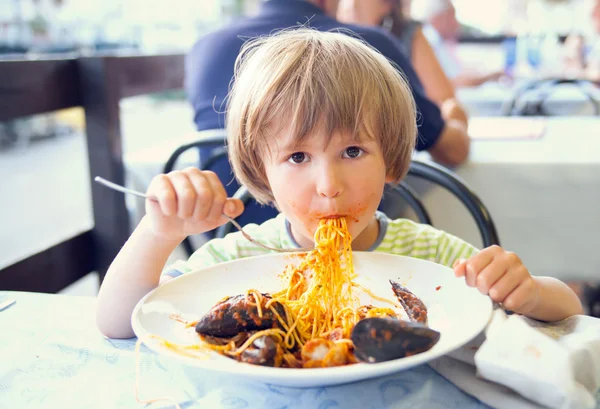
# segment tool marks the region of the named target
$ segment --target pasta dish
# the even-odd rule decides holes
[[[289,368],[315,368],[345,365],[360,362],[372,363],[405,357],[430,349],[439,340],[439,333],[427,327],[427,310],[422,301],[403,286],[390,280],[393,292],[398,302],[379,297],[356,282],[351,246],[352,241],[345,218],[321,219],[315,234],[315,248],[305,256],[299,264],[289,264],[284,273],[286,284],[282,290],[271,294],[249,289],[246,293],[224,298],[197,321],[183,323],[189,327],[193,326],[201,341],[196,345],[177,345],[163,339],[164,345],[180,353],[196,357],[207,357],[207,352],[215,351],[244,363]],[[366,294],[381,305],[360,305],[360,292]],[[409,320],[402,319],[401,306]]]

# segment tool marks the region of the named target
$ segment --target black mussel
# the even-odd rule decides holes
[[[358,322],[353,329],[351,339],[355,348],[354,352],[357,359],[362,362],[371,363],[382,362],[409,356],[424,352],[430,349],[439,341],[440,333],[422,324],[389,318],[367,318]]]
[[[226,298],[215,305],[197,323],[195,329],[198,334],[216,337],[231,337],[239,333],[279,327],[279,322],[276,315],[271,309],[266,307],[267,302],[272,298],[267,294],[262,294],[261,301],[262,318],[259,314],[257,306],[253,296],[243,294],[235,296]],[[287,320],[284,307],[280,303],[276,302],[272,306],[283,320]]]
[[[281,367],[284,352],[278,342],[271,336],[261,336],[254,341],[249,347],[240,354],[239,361],[251,364],[258,365],[276,367]]]
[[[427,324],[427,309],[424,303],[415,295],[409,290],[407,288],[392,280],[389,280],[394,293],[411,321],[420,323]]]

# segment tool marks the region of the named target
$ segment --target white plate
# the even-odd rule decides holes
[[[169,317],[173,313],[181,313],[184,317],[197,319],[225,296],[241,294],[252,288],[265,292],[274,292],[285,286],[281,274],[286,264],[300,261],[298,255],[278,254],[242,259],[220,264],[178,277],[153,290],[138,303],[132,314],[132,325],[136,335],[152,350],[182,361],[191,366],[239,375],[256,380],[283,386],[309,387],[339,384],[386,375],[424,363],[441,356],[465,344],[483,330],[491,317],[492,305],[490,299],[464,283],[464,279],[455,278],[452,270],[443,266],[418,259],[373,252],[354,252],[355,269],[359,276],[358,281],[379,296],[395,300],[388,280],[393,279],[406,286],[426,304],[429,315],[429,326],[441,333],[440,341],[429,351],[401,359],[375,364],[358,364],[340,367],[311,369],[272,368],[240,363],[215,353],[212,359],[199,359],[180,355],[162,346],[159,340],[146,338],[152,333],[175,343],[190,344],[197,343],[197,337],[193,328],[184,329],[182,324]],[[361,297],[361,302],[382,305],[366,296]]]

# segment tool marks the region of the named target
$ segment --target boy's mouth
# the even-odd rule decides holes
[[[319,218],[326,219],[335,219],[339,218],[346,217],[345,215],[336,214],[332,215],[325,215]]]
[[[315,212],[311,212],[310,215],[313,218],[317,220],[324,219],[335,219],[344,217],[348,217],[348,215],[347,214],[337,213],[329,213]]]

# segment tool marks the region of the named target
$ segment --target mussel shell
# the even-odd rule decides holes
[[[405,287],[398,283],[392,280],[389,280],[393,291],[411,321],[427,324],[428,315],[426,307],[422,300]]]
[[[283,351],[275,339],[271,336],[263,336],[256,339],[251,346],[244,351],[239,357],[239,361],[251,364],[264,366],[277,367],[281,366],[281,363],[283,355]]]
[[[266,308],[266,303],[272,298],[267,294],[263,294],[261,306],[262,314],[260,314],[256,305],[248,301],[246,294],[241,294],[236,296],[226,298],[215,305],[199,320],[195,327],[196,332],[202,335],[217,337],[231,337],[236,335],[241,332],[247,332],[278,327],[279,324],[276,315],[268,308]],[[285,309],[280,303],[276,302],[273,305],[275,309],[282,318],[286,319]]]
[[[355,348],[354,352],[357,359],[362,362],[371,363],[382,362],[414,355],[429,350],[439,341],[440,333],[422,324],[389,318],[367,318],[358,322],[353,329],[351,338]]]

